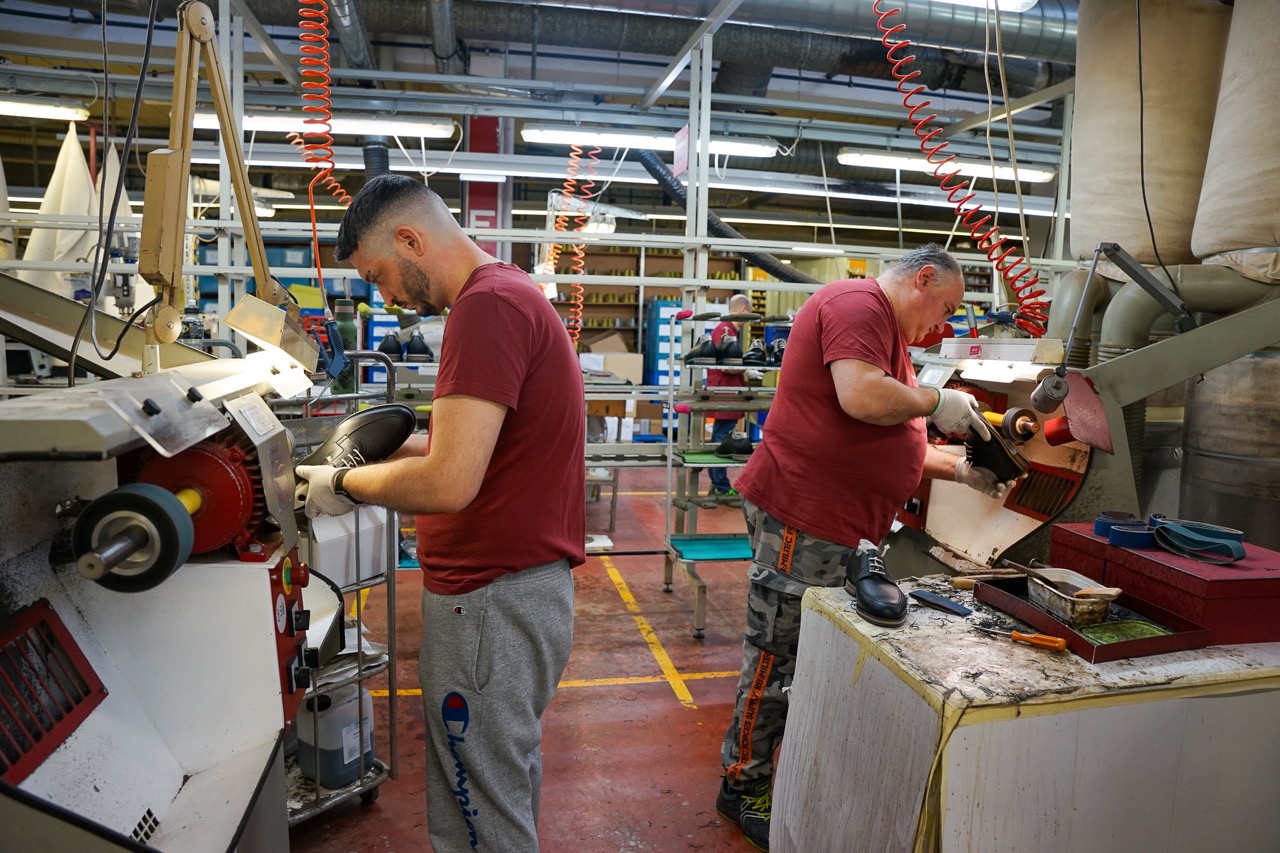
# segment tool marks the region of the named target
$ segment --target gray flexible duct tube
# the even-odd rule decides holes
[[[366,136],[362,148],[366,177],[371,178],[390,173],[389,160],[389,147],[386,137],[376,136]]]
[[[682,206],[688,206],[684,188],[657,155],[652,152],[632,149],[631,155],[638,160],[657,182],[667,196]],[[783,263],[778,258],[770,254],[754,252],[743,252],[742,256],[751,263],[782,281],[820,285],[826,284]],[[725,223],[713,212],[707,211],[708,231],[715,236],[730,239],[743,239],[743,235]]]

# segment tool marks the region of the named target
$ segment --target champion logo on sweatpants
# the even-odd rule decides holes
[[[471,818],[479,814],[479,809],[472,808],[468,786],[469,774],[459,749],[465,747],[466,741],[464,735],[469,725],[469,708],[465,698],[460,693],[451,692],[444,697],[441,708],[441,716],[448,739],[449,748],[455,762],[454,767],[455,786],[452,792],[459,804],[461,812],[468,829],[470,846],[474,849],[478,849],[478,836]]]

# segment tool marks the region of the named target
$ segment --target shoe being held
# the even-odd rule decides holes
[[[739,827],[747,841],[760,850],[769,851],[769,830],[771,815],[771,780],[765,779],[739,787],[734,786],[727,778],[723,778],[716,804],[717,813]]]
[[[846,577],[844,588],[855,600],[858,615],[870,622],[886,627],[899,627],[905,623],[907,610],[907,599],[899,587],[887,576],[883,560],[877,547],[868,540],[862,539],[855,551],[849,553],[845,559]]]

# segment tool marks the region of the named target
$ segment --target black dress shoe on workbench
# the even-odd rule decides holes
[[[697,339],[694,345],[683,357],[683,361],[687,364],[715,364],[717,360],[717,347],[709,336],[703,335]]]
[[[728,365],[739,365],[743,363],[743,353],[737,336],[727,332],[722,336],[716,351],[718,363]]]
[[[777,338],[769,345],[770,366],[781,367],[787,343],[787,338]]]
[[[341,420],[328,438],[299,464],[312,465],[329,465],[339,468],[349,468],[386,459],[400,447],[416,428],[416,416],[413,410],[401,404],[386,404],[359,411]]]
[[[899,587],[887,576],[883,560],[875,545],[864,539],[845,559],[846,578],[845,589],[855,600],[858,615],[870,622],[886,627],[899,627],[905,623],[907,608],[907,599]]]
[[[732,431],[729,436],[722,440],[714,452],[717,457],[728,458],[740,461],[745,461],[749,459],[754,450],[754,446],[751,442],[746,432],[740,431]]]

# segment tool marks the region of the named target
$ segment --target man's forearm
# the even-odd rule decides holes
[[[469,504],[474,497],[474,493],[464,494],[455,479],[446,475],[441,464],[430,456],[416,455],[352,469],[344,476],[343,487],[350,495],[361,502],[389,507],[403,513],[425,514],[458,512]]]

